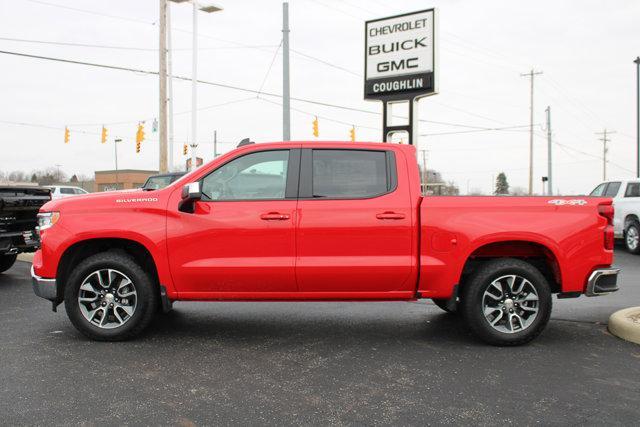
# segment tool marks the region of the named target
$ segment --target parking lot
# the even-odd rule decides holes
[[[616,263],[623,268],[620,293],[605,297],[556,301],[549,328],[530,345],[516,348],[498,348],[484,345],[470,336],[461,322],[427,302],[409,303],[176,303],[173,312],[159,316],[147,333],[135,341],[119,343],[89,342],[71,326],[63,310],[53,314],[48,303],[32,294],[27,262],[20,262],[0,278],[0,423],[8,425],[65,424],[203,425],[208,424],[426,424],[455,423],[488,425],[500,423],[585,424],[636,424],[640,416],[640,347],[611,336],[605,328],[609,314],[618,309],[640,304],[640,258],[618,251]]]

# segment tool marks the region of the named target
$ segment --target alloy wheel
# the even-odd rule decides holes
[[[486,320],[493,329],[502,333],[516,333],[527,329],[537,317],[539,309],[539,301],[538,294],[533,284],[524,277],[516,275],[506,275],[493,280],[487,287],[482,297],[483,312]]]
[[[137,305],[137,293],[134,283],[123,273],[114,269],[101,269],[93,272],[86,277],[82,283],[78,295],[78,302],[80,310],[85,319],[93,325],[103,329],[113,329],[122,326],[134,315]]]
[[[640,242],[640,236],[638,230],[635,226],[632,226],[627,229],[626,233],[626,237],[625,239],[627,247],[629,250],[634,251],[637,249]]]

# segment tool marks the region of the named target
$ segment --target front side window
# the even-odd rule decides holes
[[[289,155],[289,150],[276,150],[251,153],[230,161],[203,178],[201,187],[204,200],[263,200],[284,199],[286,186]]]
[[[625,194],[625,197],[640,197],[640,183],[628,183]]]
[[[605,198],[606,197],[615,197],[617,194],[622,183],[618,182],[611,182],[607,187],[604,193]]]
[[[313,150],[313,197],[326,198],[362,198],[378,196],[389,191],[390,187],[387,166],[387,157],[385,151],[347,150]]]
[[[74,189],[72,188],[67,188],[63,187],[59,189],[61,194],[65,194],[70,195],[75,194]]]

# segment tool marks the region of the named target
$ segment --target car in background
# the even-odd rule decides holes
[[[88,194],[88,192],[82,188],[74,186],[48,186],[51,191],[51,195],[53,200],[69,197],[80,195]]]
[[[141,188],[148,191],[163,189],[180,178],[185,175],[186,172],[173,172],[171,173],[162,174],[154,175],[150,176],[145,183]]]
[[[590,196],[605,197],[610,197],[613,199],[614,211],[614,234],[615,238],[623,240],[625,247],[630,253],[640,254],[640,179],[632,179],[630,180],[614,180],[601,183],[590,193]]]
[[[9,269],[15,262],[19,253],[33,252],[40,247],[40,241],[36,229],[38,222],[37,214],[40,207],[51,200],[50,189],[34,186],[0,185],[0,273]]]

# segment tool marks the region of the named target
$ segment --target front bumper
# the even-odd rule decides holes
[[[35,274],[33,266],[31,268],[32,283],[33,289],[35,294],[40,297],[51,301],[55,301],[57,297],[57,284],[55,278],[51,279],[43,278]]]
[[[617,280],[617,276],[619,272],[619,268],[605,268],[603,269],[598,269],[593,271],[589,277],[585,294],[588,296],[598,296],[607,294],[618,291]]]

